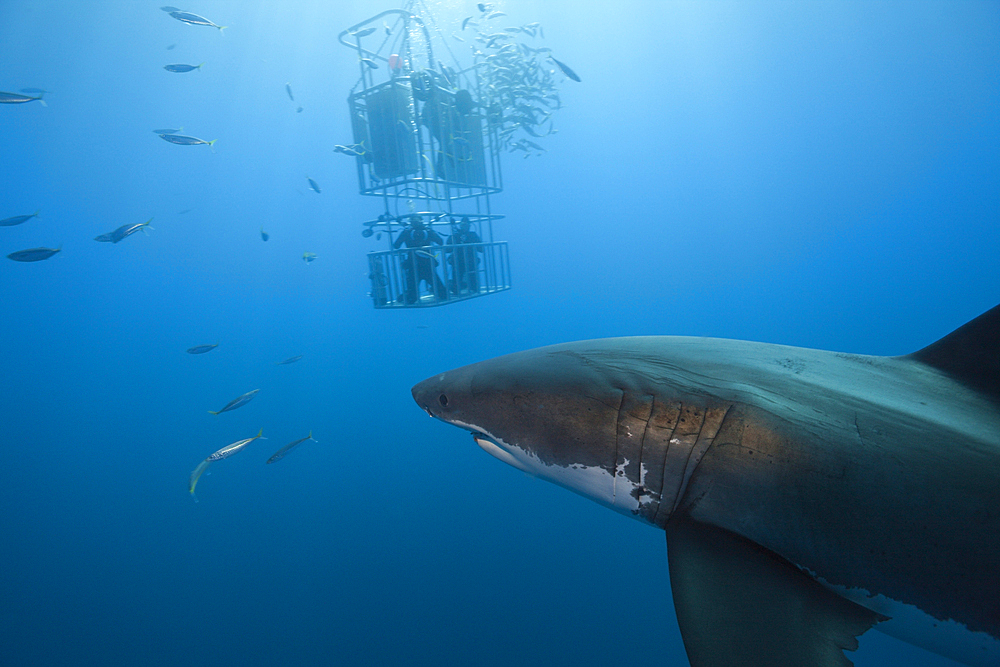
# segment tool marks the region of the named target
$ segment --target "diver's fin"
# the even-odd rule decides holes
[[[786,560],[757,544],[728,531],[683,517],[669,523],[666,529],[670,580],[676,612],[683,640],[692,667],[847,667],[852,665],[842,650],[855,650],[858,645],[856,637],[886,618],[830,592]]]
[[[916,360],[945,372],[966,385],[1000,400],[1000,304],[930,345],[905,357]]]

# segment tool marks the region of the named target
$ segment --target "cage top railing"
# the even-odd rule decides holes
[[[409,221],[412,216],[420,216],[426,227],[431,228],[435,226],[448,227],[456,225],[464,219],[468,219],[471,224],[484,223],[504,219],[504,215],[484,213],[465,213],[430,211],[414,211],[396,216],[389,214],[382,214],[377,219],[366,221],[361,223],[364,228],[380,231],[400,231],[409,226]]]

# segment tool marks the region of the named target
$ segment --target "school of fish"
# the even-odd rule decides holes
[[[479,3],[479,18],[470,16],[461,22],[461,33],[471,29],[474,34],[471,55],[480,77],[479,101],[466,101],[483,109],[491,129],[497,132],[502,146],[511,151],[523,151],[526,157],[544,152],[543,147],[518,133],[538,138],[554,133],[551,116],[562,104],[556,89],[558,71],[571,80],[579,82],[580,78],[569,66],[551,55],[551,49],[530,46],[519,41],[519,36],[544,38],[544,32],[538,22],[498,29],[493,22],[507,15],[488,4]],[[211,463],[232,456],[264,436],[262,429],[256,436],[239,440],[217,450],[204,459],[189,476],[189,491],[193,497],[199,479]],[[146,235],[153,228],[150,220],[128,222],[95,237],[93,241],[115,245],[140,232]],[[207,140],[183,133],[184,127],[154,129],[153,133],[166,143],[178,146],[208,146],[213,153],[216,139]],[[459,72],[439,61],[436,66],[424,71],[428,83],[469,95],[458,89]],[[191,26],[216,28],[221,35],[226,27],[198,14],[171,6],[164,6],[159,9],[176,21]],[[24,105],[33,102],[48,106],[44,98],[50,91],[38,88],[23,88],[17,93],[0,91],[0,105]],[[49,259],[62,251],[60,247],[38,247],[15,251],[5,255],[13,262],[34,263]],[[207,412],[216,416],[241,408],[251,402],[261,390],[253,389],[233,399],[217,410]],[[40,210],[32,213],[14,212],[0,220],[0,227],[21,226],[39,218]],[[201,71],[205,63],[192,64],[167,63],[161,68],[172,75]],[[314,440],[311,430],[308,435],[284,446],[265,461],[272,464],[306,441]],[[366,157],[366,148],[360,145],[336,145],[333,150],[354,157]],[[185,351],[192,355],[204,355],[219,348],[219,342],[192,346]],[[369,27],[349,33],[357,42],[376,33],[377,28]],[[297,102],[290,81],[284,85],[286,94],[299,114],[304,110]],[[323,193],[319,183],[306,175],[308,188],[317,195]],[[373,58],[361,57],[360,64],[370,70],[380,69]],[[301,354],[274,363],[283,367],[302,360]],[[304,252],[301,259],[308,265],[317,259],[316,253]],[[271,236],[261,227],[260,237],[265,243]],[[384,23],[385,36],[391,36],[394,29]],[[467,41],[457,31],[451,34],[458,41]],[[177,44],[170,44],[166,50],[173,50]]]

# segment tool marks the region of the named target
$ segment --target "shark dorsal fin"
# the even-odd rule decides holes
[[[907,357],[941,370],[963,383],[996,399],[1000,399],[1000,304],[937,341]]]

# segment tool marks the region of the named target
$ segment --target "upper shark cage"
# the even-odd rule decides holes
[[[381,198],[382,210],[377,218],[363,222],[363,236],[385,242],[384,248],[367,254],[373,306],[380,309],[433,307],[507,290],[511,287],[507,242],[494,239],[494,223],[504,217],[491,212],[490,196],[503,190],[499,155],[505,144],[501,119],[486,102],[489,96],[480,73],[482,61],[462,68],[422,3],[414,0],[401,9],[385,11],[345,29],[337,39],[357,54],[360,78],[347,97],[354,143],[335,146],[335,150],[355,159],[360,195]],[[446,52],[451,66],[436,58]]]

